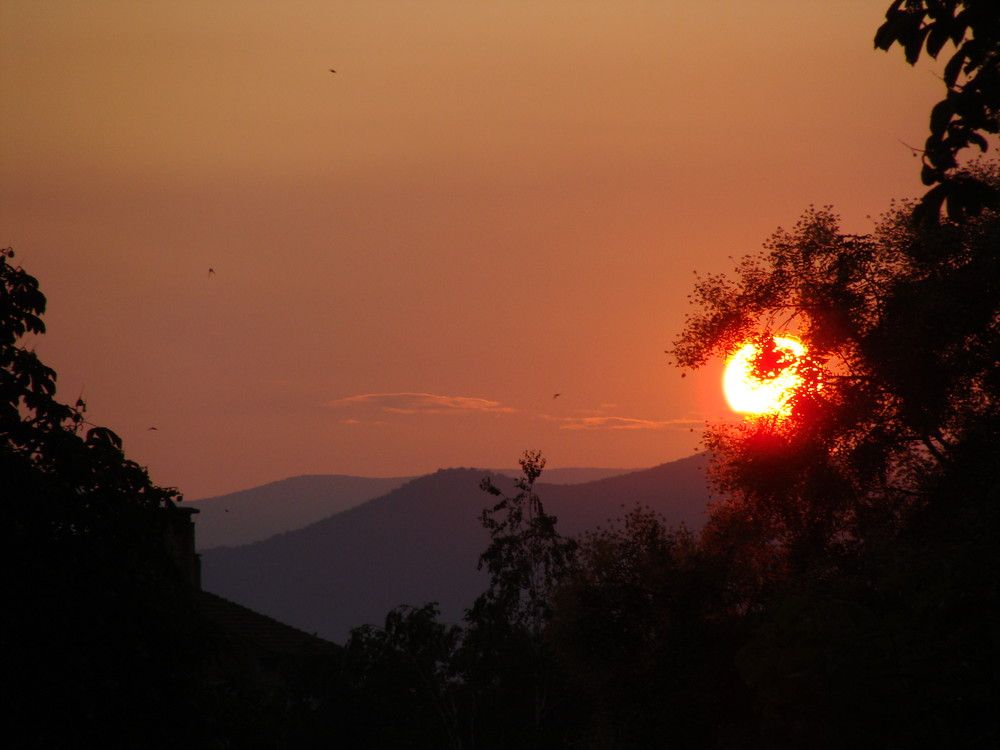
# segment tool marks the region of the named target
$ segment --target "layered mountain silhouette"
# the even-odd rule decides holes
[[[301,528],[391,491],[416,477],[374,478],[345,475],[301,475],[245,490],[186,502],[185,506],[197,508],[197,549],[201,551],[220,546],[237,546],[263,540],[277,534]],[[636,469],[608,468],[559,468],[545,470],[545,482],[557,484],[577,484],[629,473]],[[520,470],[500,469],[496,473],[512,477],[519,476]]]
[[[262,540],[274,535],[300,528],[385,494],[410,481],[413,477],[389,478],[373,478],[342,475],[303,475],[224,495],[185,502],[185,506],[198,509],[196,545],[199,551],[219,546],[237,546]]]
[[[343,643],[351,628],[367,623],[381,625],[388,610],[400,604],[421,605],[431,600],[440,603],[443,620],[457,622],[488,582],[485,573],[477,570],[478,557],[490,541],[479,520],[482,509],[496,500],[478,488],[482,478],[491,474],[498,486],[513,490],[513,479],[479,469],[447,469],[412,480],[383,495],[302,528],[245,546],[208,549],[202,555],[203,588],[303,630]],[[705,520],[709,495],[704,472],[707,458],[696,456],[648,469],[579,484],[559,485],[545,482],[546,472],[535,487],[548,512],[558,517],[558,529],[567,536],[608,525],[638,503],[661,513],[669,524],[699,528]]]

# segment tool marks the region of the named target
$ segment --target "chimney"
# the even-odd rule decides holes
[[[195,551],[195,526],[193,516],[200,511],[196,508],[175,506],[168,511],[169,515],[166,537],[166,544],[169,553],[191,584],[197,589],[201,589],[200,572],[200,556]]]

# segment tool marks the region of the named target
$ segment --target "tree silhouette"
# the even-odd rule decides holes
[[[744,340],[794,332],[806,346],[805,385],[790,399],[790,414],[723,422],[706,431],[705,445],[713,452],[711,477],[722,494],[700,539],[701,551],[726,567],[725,586],[743,609],[749,638],[740,654],[740,670],[755,693],[764,747],[843,747],[866,743],[897,747],[986,746],[997,741],[998,729],[990,708],[999,658],[990,634],[998,597],[995,551],[1000,491],[996,456],[1000,454],[1000,212],[991,208],[932,224],[915,221],[911,202],[890,209],[870,236],[844,234],[830,210],[810,210],[791,231],[778,231],[760,254],[742,259],[734,279],[721,274],[699,280],[693,296],[698,308],[672,349],[681,366],[700,366],[710,355],[728,355]],[[994,162],[969,166],[969,178],[1000,188],[1000,171]]]
[[[792,562],[798,554],[815,562],[820,549],[836,555],[856,548],[875,527],[884,527],[921,502],[920,487],[952,466],[960,446],[993,434],[1000,418],[999,342],[997,324],[1000,319],[1000,216],[991,209],[963,222],[930,227],[913,223],[910,204],[900,204],[887,214],[871,236],[845,235],[830,210],[810,210],[791,232],[778,231],[758,255],[744,258],[734,279],[721,274],[698,281],[693,300],[702,309],[690,316],[673,350],[681,366],[700,366],[712,355],[728,356],[744,340],[791,331],[801,338],[808,352],[800,370],[807,382],[792,398],[788,417],[758,417],[708,431],[705,444],[716,456],[714,477],[720,489],[732,497],[731,506],[743,503],[762,537],[781,544]],[[993,186],[1000,184],[996,165],[986,164],[973,170],[975,178]]]
[[[688,748],[735,746],[749,747],[746,729],[749,724],[748,693],[734,665],[739,610],[732,606],[720,565],[701,551],[696,536],[686,528],[669,529],[661,518],[647,508],[635,506],[614,526],[586,534],[582,539],[578,564],[557,589],[548,638],[564,666],[568,681],[580,695],[581,710],[575,715],[580,735],[602,738],[591,746],[606,748],[657,748],[669,743]]]
[[[477,743],[492,747],[556,747],[562,731],[559,720],[561,687],[557,666],[542,636],[551,612],[551,592],[572,566],[577,546],[576,541],[562,537],[556,529],[557,518],[546,513],[534,486],[546,463],[539,452],[526,451],[520,462],[523,474],[515,483],[516,493],[508,496],[487,477],[480,487],[500,501],[483,511],[480,521],[490,534],[491,542],[480,558],[479,566],[490,574],[490,585],[466,613],[467,628],[461,656],[465,673],[480,705],[491,708],[477,712]]]
[[[501,610],[503,619],[512,625],[525,628],[534,636],[538,636],[549,613],[549,593],[572,564],[576,543],[560,536],[556,530],[556,517],[547,514],[539,497],[533,489],[544,468],[545,461],[539,452],[526,452],[520,462],[523,474],[515,483],[518,493],[507,497],[488,477],[480,484],[483,490],[500,499],[494,506],[483,511],[480,521],[490,534],[491,542],[487,550],[480,556],[479,567],[486,568],[490,576],[490,585],[475,606]]]
[[[456,655],[463,634],[460,626],[439,624],[437,604],[431,603],[420,607],[400,606],[387,613],[383,628],[363,626],[353,630],[344,650],[346,693],[328,708],[340,719],[339,739],[359,747],[457,748],[463,747],[463,735],[468,729],[461,724],[467,717],[467,695],[457,669],[458,661]]]

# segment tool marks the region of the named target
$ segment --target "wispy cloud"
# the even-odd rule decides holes
[[[583,417],[556,417],[545,415],[545,418],[554,421],[561,422],[559,429],[572,430],[649,430],[690,428],[695,425],[702,425],[704,420],[687,419],[651,420],[611,416]]]
[[[337,408],[347,408],[367,405],[376,407],[385,412],[401,414],[458,414],[481,413],[510,413],[518,410],[503,405],[496,401],[473,397],[448,396],[423,393],[376,393],[358,395],[326,402],[327,406]]]

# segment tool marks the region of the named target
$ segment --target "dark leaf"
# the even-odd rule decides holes
[[[945,66],[943,76],[945,83],[950,89],[955,87],[965,58],[961,48],[948,60]]]
[[[968,19],[969,13],[968,9],[962,9],[954,18],[950,26],[951,40],[957,47],[966,34],[968,27]]]
[[[86,443],[91,446],[113,448],[120,451],[123,443],[120,437],[110,429],[103,427],[94,427],[87,432]]]
[[[936,186],[926,193],[914,209],[913,214],[915,223],[923,227],[937,226],[940,222],[941,209],[950,189],[948,183],[943,183]]]
[[[966,137],[969,144],[977,146],[981,152],[985,153],[988,147],[988,143],[985,137],[975,132],[968,132]]]
[[[905,58],[912,66],[919,58],[929,27],[919,27],[920,19],[916,16],[911,16],[907,19],[914,28],[907,28],[905,34],[900,40],[903,46]]]
[[[930,131],[932,135],[939,137],[943,135],[948,124],[954,114],[955,108],[954,102],[949,99],[945,99],[934,106],[930,116]]]
[[[926,47],[926,51],[931,58],[936,59],[943,46],[950,38],[950,27],[943,21],[939,20],[929,26],[929,32],[927,36]]]
[[[874,38],[874,44],[877,49],[888,50],[891,45],[897,41],[902,24],[905,20],[906,13],[899,11],[902,0],[895,0],[886,13],[886,21],[879,27]]]

